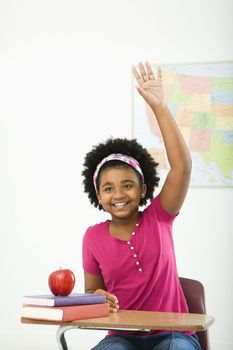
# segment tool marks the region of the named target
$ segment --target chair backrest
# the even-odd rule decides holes
[[[180,277],[180,281],[184,294],[186,298],[190,313],[195,313],[204,314],[206,313],[205,302],[205,298],[204,287],[199,281],[186,278]],[[209,340],[208,335],[208,330],[200,332],[197,332],[198,337],[203,350],[210,350]]]

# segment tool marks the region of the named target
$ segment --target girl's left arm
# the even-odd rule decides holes
[[[140,73],[133,67],[133,73],[139,85],[137,88],[139,92],[152,109],[159,126],[163,139],[169,164],[170,164],[170,169],[160,193],[160,201],[165,210],[174,215],[178,213],[186,196],[190,180],[192,162],[190,154],[182,135],[164,100],[163,86],[162,81],[162,73],[159,66],[157,76],[156,78],[149,64],[145,64],[139,63],[139,67]]]

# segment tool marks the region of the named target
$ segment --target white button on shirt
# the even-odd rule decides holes
[[[131,250],[133,251],[135,249],[130,240],[126,241],[127,245],[129,245]],[[142,272],[142,268],[140,267],[140,263],[137,259],[136,262],[135,262],[138,268],[138,271],[141,272]],[[137,254],[135,253],[134,252],[133,256],[136,260],[137,258]],[[132,236],[136,235],[135,234],[135,232],[132,232]],[[139,224],[136,224],[137,227]]]

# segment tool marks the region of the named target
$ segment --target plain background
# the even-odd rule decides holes
[[[110,136],[131,137],[132,112],[131,99],[132,88],[131,65],[146,60],[155,63],[211,62],[232,60],[233,4],[232,0],[170,0],[97,0],[74,1],[48,0],[0,0],[0,7],[0,223],[0,281],[1,285],[0,349],[56,349],[56,327],[20,325],[21,295],[48,292],[47,278],[50,273],[60,267],[73,269],[77,278],[76,291],[83,291],[83,281],[81,261],[81,247],[82,237],[87,227],[106,218],[104,214],[91,206],[83,192],[81,175],[83,159],[92,146]],[[217,319],[210,330],[212,349],[230,350],[233,346],[232,317],[233,305],[232,256],[232,211],[233,203],[232,188],[190,188],[185,204],[174,226],[174,234],[179,275],[201,280],[206,287],[207,311]],[[90,349],[105,333],[94,331],[73,331],[67,336],[71,349]]]

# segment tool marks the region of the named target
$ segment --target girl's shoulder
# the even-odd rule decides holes
[[[160,196],[158,193],[158,195],[154,197],[149,205],[144,209],[143,214],[146,216],[151,216],[156,217],[157,220],[162,221],[169,222],[173,222],[176,216],[173,215],[167,212],[163,207],[160,200]]]
[[[101,233],[105,233],[108,227],[109,221],[110,220],[106,220],[106,221],[95,224],[88,227],[85,233],[85,236],[94,235],[100,235]]]

